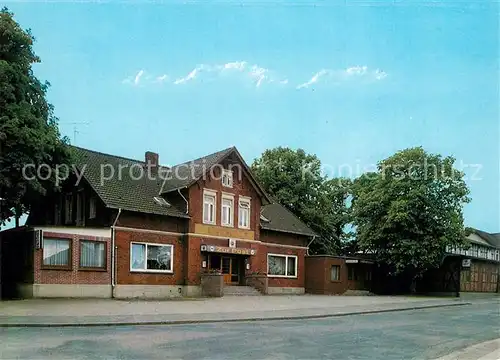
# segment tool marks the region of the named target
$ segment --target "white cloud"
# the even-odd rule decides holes
[[[355,67],[350,67],[346,69],[346,73],[351,76],[362,76],[366,74],[368,70],[367,66],[353,66]]]
[[[307,88],[313,84],[317,83],[320,78],[328,74],[329,72],[329,70],[325,69],[323,69],[318,72],[308,81],[297,86],[296,88],[298,89]]]
[[[163,75],[156,77],[156,82],[162,83],[167,81],[169,78],[169,76],[167,74],[163,74]]]
[[[281,80],[280,83],[281,84],[285,85],[289,83],[289,80],[287,79],[283,79],[285,80]]]
[[[141,69],[136,75],[134,79],[134,85],[139,85],[141,78],[144,74],[144,70]]]
[[[258,66],[257,65],[253,65],[250,71],[250,76],[254,81],[256,85],[256,87],[260,87],[262,83],[266,80],[270,80],[268,76],[268,74],[269,70]]]
[[[377,80],[381,80],[385,79],[388,75],[387,73],[379,69],[376,69],[375,74],[375,79]]]
[[[243,61],[239,61],[235,62],[230,62],[223,65],[222,64],[222,69],[225,70],[234,70],[243,71],[245,68],[247,64],[247,62]]]
[[[324,81],[333,81],[337,84],[341,84],[342,82],[353,81],[356,79],[377,80],[382,80],[388,76],[388,74],[380,69],[372,70],[369,69],[368,66],[353,66],[342,70],[323,69],[318,72],[308,81],[297,86],[296,88],[299,89],[307,88],[317,83],[324,78]]]
[[[142,68],[136,75],[127,77],[123,80],[122,81],[123,84],[131,84],[135,86],[137,86],[140,84],[141,80],[145,74],[145,72]]]
[[[198,66],[189,73],[186,77],[180,78],[174,81],[175,86],[176,85],[185,83],[196,78],[199,73],[204,67],[205,66],[201,65],[199,66]]]

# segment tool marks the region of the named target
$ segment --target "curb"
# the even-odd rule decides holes
[[[200,324],[240,322],[277,321],[275,320],[294,320],[317,319],[336,317],[342,317],[356,315],[365,315],[383,313],[397,312],[436,308],[472,305],[469,301],[463,303],[413,306],[411,307],[386,309],[362,311],[357,311],[341,313],[309,315],[266,317],[242,318],[218,319],[181,320],[146,321],[116,322],[109,322],[87,323],[78,324],[74,323],[4,323],[0,324],[0,328],[19,328],[64,327],[105,327],[128,326],[156,326]]]

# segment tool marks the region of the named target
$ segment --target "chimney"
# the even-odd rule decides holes
[[[158,172],[159,162],[159,156],[158,154],[153,152],[147,151],[145,154],[145,158],[146,168],[150,168],[151,170],[151,174],[155,174]]]

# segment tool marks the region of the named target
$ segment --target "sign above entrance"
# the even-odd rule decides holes
[[[256,251],[255,249],[241,248],[236,248],[226,247],[211,245],[201,245],[201,251],[203,252],[220,253],[230,254],[241,255],[255,255]]]

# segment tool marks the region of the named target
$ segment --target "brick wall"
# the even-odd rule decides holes
[[[200,285],[200,274],[203,270],[201,261],[206,260],[206,254],[201,252],[201,245],[203,244],[219,246],[228,247],[228,239],[205,238],[194,236],[189,236],[188,241],[187,256],[187,260],[185,263],[185,270],[187,275],[186,284],[191,285]],[[254,258],[259,256],[259,251],[261,251],[259,243],[253,242],[249,242],[237,241],[236,247],[241,248],[248,248],[256,250],[256,255],[250,256],[248,258],[253,265]],[[258,262],[255,262],[255,266],[257,266]]]
[[[117,284],[167,285],[184,285],[184,271],[183,267],[184,249],[184,241],[182,236],[176,236],[167,234],[117,230],[115,234],[115,238],[117,267]],[[174,246],[173,251],[173,273],[130,272],[130,256],[131,242],[137,242],[159,244],[170,244]]]
[[[201,179],[194,185],[189,188],[188,197],[189,195],[189,214],[191,217],[189,232],[194,233],[194,223],[203,223],[203,188],[212,190],[217,192],[216,205],[216,225],[221,225],[221,210],[222,192],[229,193],[234,195],[234,227],[238,229],[238,212],[239,196],[251,197],[251,209],[250,230],[255,231],[255,240],[259,240],[261,198],[244,174],[240,176],[238,170],[233,170],[233,187],[229,188],[222,186],[220,171],[220,167],[214,167],[213,178],[209,173],[205,179]],[[224,168],[229,168],[229,163],[223,163]]]
[[[110,238],[98,238],[94,236],[87,236],[71,234],[44,232],[44,238],[61,239],[71,239],[71,266],[67,269],[55,270],[57,269],[45,269],[43,265],[43,249],[35,250],[34,255],[34,284],[111,284],[110,243]],[[87,240],[102,241],[106,243],[106,268],[103,270],[89,270],[80,268],[80,240]]]
[[[297,269],[297,278],[287,278],[275,277],[269,276],[268,283],[269,287],[298,287],[302,288],[305,287],[305,261],[306,249],[292,249],[288,248],[271,246],[262,244],[260,248],[264,256],[259,257],[261,262],[260,266],[267,274],[267,254],[274,254],[293,255],[297,256],[297,260],[298,264]]]
[[[348,289],[347,278],[347,267],[344,260],[340,258],[320,257],[305,257],[306,270],[305,268],[306,276],[306,281],[305,285],[307,293],[324,294],[342,294]],[[340,266],[340,281],[331,281],[331,267],[334,265]]]
[[[305,257],[305,264],[306,280],[305,282],[306,292],[320,294],[341,294],[349,290],[370,290],[372,280],[365,280],[366,272],[372,270],[372,265],[359,263],[353,264],[346,264],[345,259],[340,257],[318,256]],[[340,275],[338,280],[331,280],[331,270],[334,265],[339,267]],[[348,279],[348,270],[349,266],[354,267],[359,279]]]

